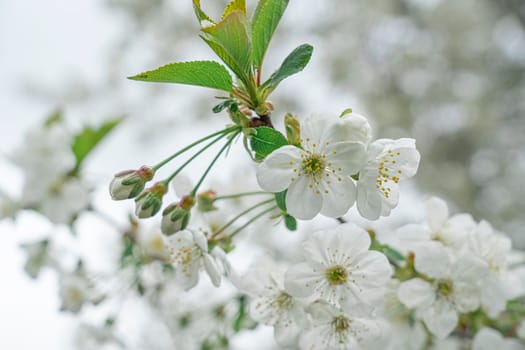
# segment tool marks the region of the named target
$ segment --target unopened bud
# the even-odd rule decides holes
[[[167,188],[165,184],[161,182],[157,182],[152,186],[144,191],[135,199],[136,207],[135,212],[138,218],[147,218],[155,215],[160,209],[162,205],[162,198],[167,192]]]
[[[216,192],[212,190],[210,190],[199,194],[197,198],[197,207],[199,211],[204,212],[208,212],[216,210],[217,208],[213,205],[216,197]]]
[[[266,106],[269,111],[274,111],[275,108],[273,103],[270,101],[266,101]]]
[[[171,235],[186,228],[189,222],[191,214],[191,209],[195,202],[193,197],[189,196],[185,196],[179,203],[174,203],[168,206],[162,213],[163,217],[161,223],[161,231],[166,235]]]
[[[146,182],[150,181],[154,175],[153,169],[147,166],[143,166],[137,170],[128,170],[117,173],[112,180],[109,187],[110,194],[113,200],[122,200],[136,197],[138,195],[143,191]]]
[[[300,145],[301,141],[300,140],[300,124],[298,118],[289,113],[288,112],[285,116],[285,125],[286,133],[289,144],[294,145]]]

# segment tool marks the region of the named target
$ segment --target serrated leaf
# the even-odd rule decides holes
[[[246,5],[245,0],[232,0],[226,7],[221,18],[222,21],[226,16],[235,11],[242,11],[246,16]]]
[[[288,230],[292,231],[296,231],[297,229],[297,221],[294,217],[287,214],[286,214],[284,218],[285,225]]]
[[[251,74],[251,44],[246,24],[247,20],[246,15],[241,11],[237,10],[229,14],[218,24],[202,29],[203,34],[200,36],[223,61],[245,84],[250,83],[249,78]]]
[[[275,150],[283,146],[289,144],[283,134],[276,130],[265,126],[261,126],[256,128],[256,134],[252,135],[250,141],[252,150],[255,152],[255,158],[260,161]]]
[[[112,130],[121,123],[124,117],[113,119],[105,122],[97,128],[95,128],[88,126],[84,128],[81,132],[74,137],[72,145],[72,150],[76,159],[75,171],[79,169],[81,164],[86,157],[108,134]]]
[[[141,81],[154,82],[175,83],[207,87],[221,90],[229,92],[232,90],[232,78],[226,68],[219,63],[214,61],[194,61],[190,62],[182,62],[169,64],[161,67],[154,70],[145,72],[128,78]]]
[[[284,212],[286,212],[287,211],[285,199],[286,197],[287,190],[277,193],[275,193],[275,197],[276,203],[279,209],[280,209]]]
[[[289,0],[260,0],[252,18],[252,38],[253,50],[252,61],[255,67],[261,67],[263,60],[271,39],[280,20],[288,4]]]
[[[196,16],[199,21],[199,25],[200,23],[202,26],[202,22],[207,21],[211,23],[211,24],[215,24],[215,22],[201,9],[200,0],[193,0],[193,5],[194,11]]]
[[[270,77],[262,86],[266,88],[271,91],[275,89],[280,82],[288,77],[297,73],[303,70],[310,60],[313,51],[313,47],[307,44],[303,44],[298,47],[291,52],[285,59],[277,71],[274,72]]]

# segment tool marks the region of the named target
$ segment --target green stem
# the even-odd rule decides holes
[[[167,178],[168,179],[163,180],[164,185],[168,186],[169,182],[174,178],[190,163],[201,154],[210,147],[219,141],[227,135],[227,133],[222,133],[224,134],[220,134],[217,138],[213,140],[201,149],[191,157],[184,163],[173,173]],[[239,130],[239,126],[234,128],[227,129],[225,130],[229,130],[228,133],[232,131],[233,130]]]
[[[270,212],[278,208],[276,207],[278,206],[273,206],[261,212],[249,220],[243,225],[231,233],[229,236],[231,238],[236,235],[236,234],[242,230],[261,217]]]
[[[156,171],[167,163],[169,162],[178,156],[192,148],[197,145],[209,139],[218,135],[227,134],[239,128],[237,126],[233,127],[227,128],[217,132],[211,134],[198,140],[187,146],[160,162],[156,165],[151,168],[155,171]]]
[[[205,171],[192,191],[191,190],[190,196],[195,196],[198,190],[198,189],[208,174],[211,169],[214,165],[223,152],[230,146],[236,136],[239,134],[240,130],[231,135],[229,139],[226,143],[219,151],[213,159]]]
[[[248,208],[242,212],[237,215],[225,224],[217,231],[214,233],[212,237],[214,237],[220,234],[221,233],[230,226],[237,220],[251,211],[259,207],[272,202],[273,200],[274,202],[274,198],[273,198],[258,203]]]
[[[218,196],[213,200],[216,201],[226,199],[233,199],[240,198],[245,196],[260,195],[273,195],[273,193],[261,191],[255,191],[251,192],[246,192],[228,195]]]

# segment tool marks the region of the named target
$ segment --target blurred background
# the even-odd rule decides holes
[[[525,248],[525,119],[525,2],[518,0],[451,0],[333,1],[292,0],[270,47],[265,72],[268,76],[293,48],[306,41],[316,47],[311,63],[302,73],[285,82],[272,99],[276,107],[274,124],[281,129],[284,113],[337,115],[348,106],[372,120],[376,138],[414,137],[423,157],[415,181],[419,192],[444,198],[453,206],[452,212],[471,212],[476,220],[487,219],[497,229],[509,233],[517,247]],[[199,27],[194,17],[190,0],[108,0],[86,1],[47,0],[0,1],[0,106],[2,111],[0,133],[0,192],[15,195],[23,182],[6,156],[20,143],[29,142],[23,134],[58,109],[63,110],[69,124],[76,128],[125,114],[126,120],[86,162],[86,172],[93,184],[102,188],[100,198],[113,172],[142,165],[143,159],[157,159],[180,146],[180,130],[196,130],[202,135],[211,128],[225,123],[225,116],[212,114],[214,92],[191,87],[129,81],[126,77],[170,62],[214,58],[211,52],[197,36]],[[18,237],[12,236],[13,224],[1,223],[1,273],[8,276],[11,287],[0,291],[0,306],[21,325],[15,333],[2,321],[0,325],[0,348],[29,348],[27,341],[16,344],[26,326],[35,326],[35,315],[53,315],[57,305],[50,303],[42,305],[42,296],[51,298],[57,291],[44,279],[34,283],[23,276]],[[58,338],[67,328],[68,319],[61,315],[54,334],[48,330],[32,340],[46,348],[60,348]],[[217,18],[226,0],[202,0],[202,6]],[[43,292],[35,296],[35,285]],[[256,2],[247,0],[252,10]]]

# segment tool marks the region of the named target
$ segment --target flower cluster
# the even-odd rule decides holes
[[[369,234],[364,230],[353,224],[346,224],[331,230],[317,232],[303,242],[302,247],[305,260],[287,268],[282,266],[260,265],[243,279],[249,294],[253,296],[251,309],[254,319],[268,325],[274,326],[276,340],[282,347],[298,343],[301,349],[340,349],[353,348],[377,339],[382,335],[382,321],[376,316],[377,307],[382,300],[386,284],[393,272],[387,259],[383,254],[369,250],[371,242]]]
[[[388,216],[392,208],[397,205],[399,197],[399,181],[415,175],[419,164],[420,156],[413,139],[381,139],[371,142],[371,127],[364,117],[352,113],[339,119],[319,118],[308,118],[301,123],[301,135],[300,144],[281,147],[269,155],[258,168],[257,177],[260,187],[267,191],[274,192],[287,191],[286,204],[288,212],[294,217],[305,220],[314,218],[318,213],[330,217],[340,217],[346,213],[357,200],[357,207],[362,216],[373,221],[381,216]]]

